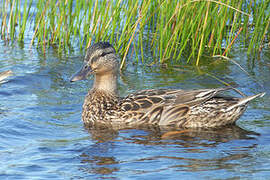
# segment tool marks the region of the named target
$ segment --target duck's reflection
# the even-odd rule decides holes
[[[192,144],[201,140],[206,140],[218,143],[226,142],[237,139],[253,139],[257,136],[259,136],[259,134],[255,132],[244,130],[238,126],[234,125],[232,126],[228,126],[220,128],[203,128],[189,129],[185,128],[181,129],[179,128],[177,129],[165,126],[151,126],[137,127],[136,129],[132,128],[123,128],[120,130],[109,127],[102,126],[92,127],[84,127],[90,134],[93,140],[99,142],[112,141],[120,137],[122,137],[121,133],[129,131],[132,132],[140,131],[144,131],[144,133],[137,135],[130,134],[129,140],[131,140],[135,143],[146,144],[151,144],[155,141],[160,141],[160,143],[167,143],[167,141],[161,141],[168,139],[180,140],[184,143]]]
[[[116,171],[119,171],[119,168],[115,166],[120,162],[117,162],[114,157],[109,157],[97,156],[93,154],[84,153],[82,154],[81,155],[82,163],[88,165],[83,167],[82,166],[81,170],[87,172],[91,174],[97,174],[106,175],[111,174]]]
[[[88,147],[81,155],[81,161],[84,166],[83,170],[95,175],[105,175],[108,177],[120,171],[122,167],[131,162],[145,162],[152,166],[150,161],[168,161],[168,165],[167,168],[175,168],[182,171],[195,171],[232,168],[244,159],[249,157],[250,150],[256,146],[256,139],[259,134],[254,132],[245,130],[237,126],[233,126],[223,127],[219,129],[172,129],[167,127],[149,126],[147,127],[139,127],[135,129],[128,129],[117,130],[105,127],[85,127],[90,134],[92,139],[95,143]],[[141,145],[141,149],[147,146],[150,149],[148,155],[141,157],[140,149],[131,149],[129,144],[134,144],[137,148]],[[125,155],[130,156],[132,160],[122,158],[123,151],[125,151]],[[160,171],[158,165],[150,170],[151,172]],[[246,143],[235,144],[236,140],[244,140]],[[162,147],[164,151],[159,151],[160,154],[156,154],[155,150]],[[174,149],[174,153],[166,153],[166,151],[171,151],[172,146]],[[173,160],[176,161],[173,166],[169,162]],[[143,169],[141,173],[149,172]],[[233,161],[240,161],[234,165]],[[224,146],[227,148],[223,149],[220,146]],[[141,168],[143,167],[137,167],[137,170]]]

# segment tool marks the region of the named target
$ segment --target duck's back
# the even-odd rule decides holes
[[[227,88],[221,88],[217,89],[206,89],[186,91],[184,90],[167,90],[163,89],[157,90],[145,90],[137,92],[128,96],[121,101],[122,113],[120,120],[130,125],[139,124],[151,124],[184,127],[212,127],[225,125],[234,123],[239,118],[246,108],[246,104],[238,106],[227,112],[227,109],[239,102],[239,98],[226,97],[217,94],[220,92],[229,89]]]

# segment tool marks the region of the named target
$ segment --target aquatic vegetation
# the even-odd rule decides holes
[[[123,0],[105,1],[92,0],[88,1],[80,0],[49,0],[45,1],[41,0],[3,0],[0,6],[0,22],[1,38],[8,42],[20,41],[23,42],[26,36],[31,39],[31,45],[35,44],[40,45],[44,48],[51,45],[57,46],[60,51],[73,47],[87,48],[94,42],[102,40],[106,40],[113,44],[118,52],[122,56],[121,69],[125,66],[128,54],[132,55],[135,53],[137,60],[145,61],[144,54],[144,49],[150,49],[155,60],[159,62],[164,63],[171,61],[179,61],[181,56],[186,56],[187,62],[191,62],[199,65],[201,56],[205,54],[213,56],[218,55],[227,56],[236,41],[248,47],[248,53],[260,52],[264,46],[269,46],[269,41],[270,5],[269,1],[258,1],[254,2],[245,0],[235,1],[196,0],[166,1],[162,0],[156,1],[147,0],[143,1],[127,1]]]

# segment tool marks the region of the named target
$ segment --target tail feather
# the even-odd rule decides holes
[[[235,108],[236,107],[238,107],[246,104],[250,101],[258,97],[263,97],[265,94],[265,92],[261,93],[255,95],[249,96],[239,99],[238,103],[237,103],[233,105],[226,109],[228,110],[225,111],[229,111]]]

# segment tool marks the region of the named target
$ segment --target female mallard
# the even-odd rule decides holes
[[[211,89],[189,90],[189,91],[177,89],[151,89],[139,91],[131,94],[123,98],[118,96],[117,89],[118,66],[118,62],[115,50],[108,42],[99,42],[88,48],[82,69],[72,77],[71,82],[84,79],[90,74],[94,74],[95,78],[93,87],[87,94],[83,105],[82,118],[86,125],[94,125],[103,124],[107,125],[134,126],[147,124],[152,125],[166,125],[180,127],[214,127],[232,124],[242,115],[246,108],[249,101],[259,96],[263,96],[264,93],[242,98],[228,97],[220,96],[220,92],[230,89],[230,87]]]

